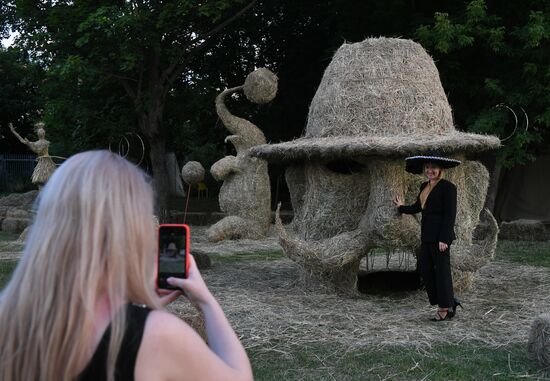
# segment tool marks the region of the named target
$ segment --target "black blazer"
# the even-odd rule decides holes
[[[456,215],[457,193],[455,184],[442,178],[431,191],[427,198],[424,211],[422,210],[419,196],[422,191],[429,182],[424,182],[420,187],[420,191],[416,201],[413,205],[403,205],[398,208],[400,213],[411,214],[422,213],[421,226],[421,242],[442,242],[451,245],[452,241],[456,238],[454,230]]]

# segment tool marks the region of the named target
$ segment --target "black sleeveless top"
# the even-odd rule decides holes
[[[126,312],[127,316],[126,329],[117,359],[115,370],[115,381],[133,381],[137,355],[141,342],[147,317],[151,310],[147,307],[142,307],[128,303]],[[110,337],[110,327],[108,327],[103,336],[90,362],[79,376],[77,381],[98,381],[107,379],[107,355]]]

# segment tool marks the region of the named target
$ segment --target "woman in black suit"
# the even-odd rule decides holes
[[[411,205],[405,205],[401,197],[395,197],[394,202],[400,213],[411,214],[422,213],[421,226],[421,248],[418,260],[418,268],[421,276],[425,282],[430,304],[439,306],[437,313],[431,320],[436,321],[450,320],[456,314],[456,307],[461,304],[454,298],[452,278],[450,264],[450,246],[455,238],[454,228],[456,216],[457,193],[455,184],[443,178],[444,169],[454,167],[460,164],[460,161],[437,156],[415,156],[406,158],[406,170],[411,173],[418,174],[424,173],[428,180],[420,185],[420,191],[415,203]]]

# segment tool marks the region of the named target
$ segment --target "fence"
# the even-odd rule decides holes
[[[21,191],[30,186],[31,182],[30,178],[31,178],[36,162],[36,155],[30,154],[0,154],[0,192],[6,192]]]

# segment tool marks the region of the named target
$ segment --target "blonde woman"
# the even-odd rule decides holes
[[[430,304],[439,307],[432,321],[438,322],[452,319],[456,313],[456,307],[463,305],[454,297],[450,257],[450,247],[455,238],[454,225],[455,227],[457,200],[457,190],[455,185],[444,178],[444,170],[458,166],[461,161],[434,154],[408,157],[405,159],[407,172],[415,174],[424,174],[427,180],[422,184],[415,203],[411,205],[405,205],[403,200],[400,196],[395,197],[394,202],[400,213],[411,214],[421,213],[421,244],[418,259],[418,269],[424,281]]]
[[[93,151],[72,156],[54,173],[41,193],[35,220],[28,238],[23,256],[9,283],[0,295],[0,379],[4,381],[41,380],[47,381],[86,380],[252,380],[252,372],[246,353],[224,315],[219,305],[207,288],[192,259],[188,279],[170,278],[169,282],[182,288],[189,300],[203,312],[209,346],[184,322],[161,308],[181,295],[179,291],[163,292],[160,297],[155,290],[156,241],[152,216],[152,191],[141,171],[122,158],[107,151]]]

